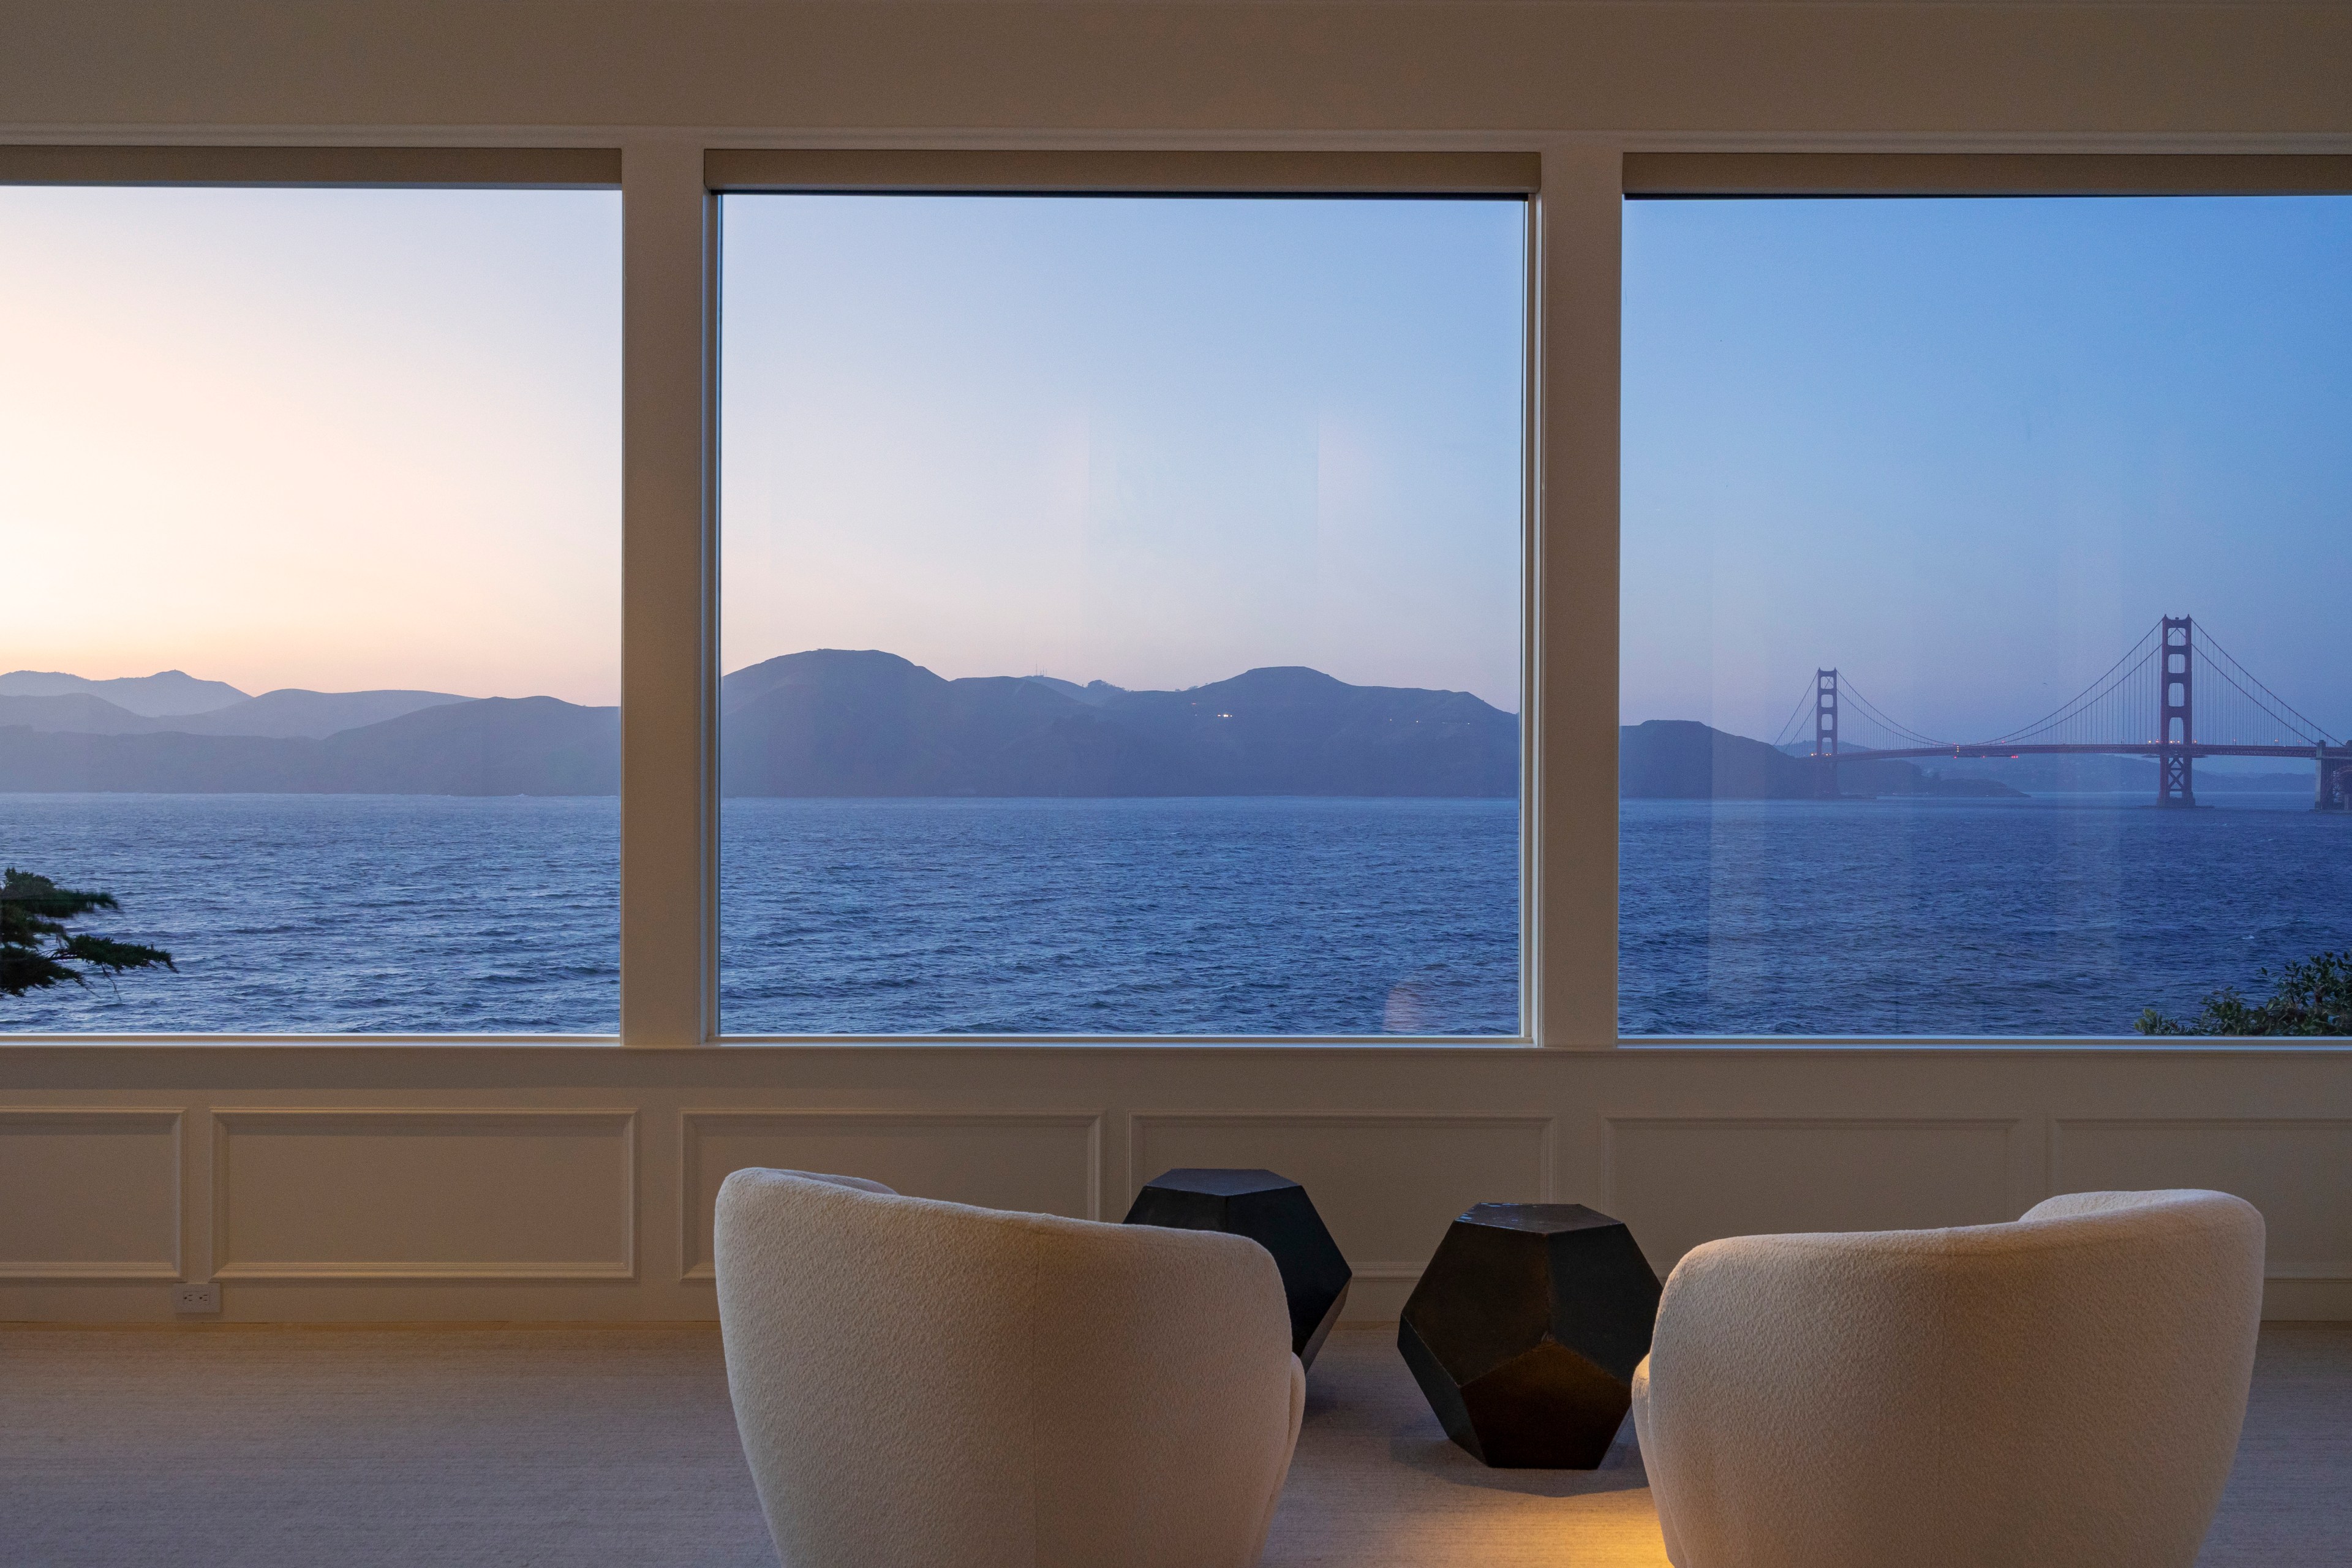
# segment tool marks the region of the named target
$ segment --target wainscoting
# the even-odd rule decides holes
[[[772,1165],[864,1173],[911,1193],[1003,1207],[1116,1220],[1144,1180],[1172,1165],[1265,1165],[1306,1182],[1358,1273],[1351,1319],[1393,1318],[1452,1215],[1479,1200],[1584,1202],[1626,1219],[1663,1275],[1687,1248],[1715,1237],[1763,1231],[1969,1224],[2011,1217],[2050,1193],[2101,1187],[2213,1186],[2248,1197],[2270,1222],[2269,1316],[2352,1320],[2352,1056],[2330,1050],[1531,1049],[889,1047],[629,1050],[571,1047],[0,1047],[0,1320],[170,1321],[173,1283],[218,1279],[226,1321],[683,1321],[713,1316],[709,1220],[717,1187],[731,1169]]]

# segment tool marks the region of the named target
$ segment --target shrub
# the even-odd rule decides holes
[[[2268,999],[2250,1003],[2232,986],[2208,993],[2198,1014],[2179,1021],[2148,1007],[2135,1025],[2138,1034],[2154,1036],[2264,1037],[2352,1037],[2352,952],[2321,952],[2308,960],[2287,963]],[[2270,970],[2257,972],[2267,980]]]
[[[169,953],[161,949],[68,931],[69,923],[98,910],[120,909],[112,894],[59,888],[52,879],[10,867],[0,872],[0,995],[15,996],[67,982],[87,986],[86,971],[102,973],[110,980],[126,971],[159,965],[177,971]]]

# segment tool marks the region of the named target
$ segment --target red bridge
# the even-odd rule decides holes
[[[1892,759],[1962,758],[1991,759],[2054,754],[2137,755],[2158,760],[2158,804],[2179,808],[2195,805],[2194,764],[2201,757],[2239,756],[2306,760],[2316,763],[2315,810],[2352,810],[2352,751],[2280,699],[2209,637],[2200,638],[2190,617],[2166,617],[2141,637],[2111,669],[2070,702],[2032,725],[1987,741],[1956,742],[1933,739],[1886,717],[1831,668],[1816,670],[1811,695],[1814,757],[1820,764],[1817,792],[1827,799],[1837,796],[1840,763]],[[1843,750],[1840,743],[1842,706],[1848,701],[1867,722],[1901,744]],[[1803,711],[1803,701],[1780,737],[1785,747]]]

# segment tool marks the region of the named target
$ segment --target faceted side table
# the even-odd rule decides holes
[[[1274,1256],[1281,1276],[1292,1326],[1292,1347],[1303,1365],[1309,1367],[1339,1317],[1352,1279],[1349,1268],[1301,1184],[1269,1171],[1251,1169],[1179,1168],[1165,1173],[1142,1187],[1124,1223],[1227,1232],[1255,1240]]]
[[[1486,1465],[1498,1468],[1597,1468],[1630,1407],[1632,1375],[1649,1347],[1662,1288],[1624,1225],[1580,1205],[1480,1204],[1455,1220],[1402,1310],[1398,1347],[1450,1437]]]

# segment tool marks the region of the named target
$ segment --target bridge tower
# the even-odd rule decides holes
[[[1836,759],[1838,752],[1839,728],[1838,670],[1831,668],[1816,670],[1816,696],[1815,735],[1812,755],[1816,760],[1815,794],[1818,798],[1837,799],[1840,794]]]
[[[2162,619],[2159,681],[2159,774],[2158,805],[2164,807],[2194,807],[2193,757],[2188,748],[2194,743],[2192,622],[2189,617]]]
[[[2332,750],[2323,743],[2315,752],[2317,780],[2315,809],[2322,811],[2352,811],[2352,749]]]

